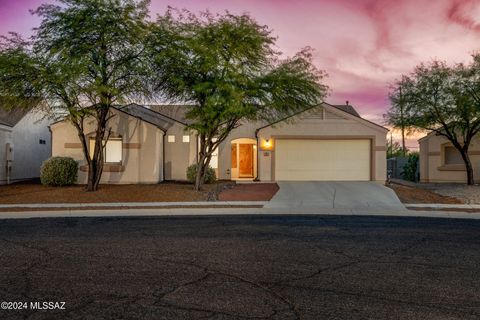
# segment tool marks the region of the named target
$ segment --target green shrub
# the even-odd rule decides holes
[[[406,180],[410,181],[417,182],[417,169],[419,158],[419,154],[415,152],[413,152],[408,155],[407,163],[404,165],[403,170],[403,178]]]
[[[64,186],[73,184],[77,181],[78,169],[78,163],[73,159],[69,157],[51,157],[43,162],[41,167],[40,174],[41,183],[45,185],[54,186]]]
[[[205,182],[206,184],[213,183],[216,181],[216,173],[214,169],[212,167],[208,167],[205,174]],[[192,164],[194,165],[190,165],[187,169],[187,178],[191,183],[195,183],[196,176],[197,172],[197,164]]]

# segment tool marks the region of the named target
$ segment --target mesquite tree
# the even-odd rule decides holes
[[[467,184],[474,185],[473,167],[469,156],[469,148],[473,138],[479,134],[480,130],[480,55],[473,55],[473,62],[469,64],[457,64],[449,67],[444,61],[434,61],[428,65],[424,64],[418,65],[411,74],[402,77],[395,85],[402,88],[401,92],[403,102],[401,111],[399,103],[393,103],[388,115],[391,123],[397,126],[403,125],[407,128],[425,130],[435,133],[448,139],[460,154],[464,162],[467,176]],[[390,95],[395,99],[401,99],[398,95],[401,90],[394,90]]]
[[[152,29],[149,41],[149,52],[156,70],[154,81],[156,88],[169,99],[194,104],[187,110],[187,116],[190,120],[189,129],[196,131],[199,137],[199,151],[195,189],[199,190],[203,184],[205,172],[209,165],[213,152],[243,120],[272,120],[307,108],[319,103],[326,95],[327,87],[320,82],[324,76],[323,72],[316,69],[311,62],[311,52],[308,48],[285,60],[279,58],[280,53],[274,50],[275,40],[267,26],[260,25],[247,14],[235,15],[227,13],[222,15],[213,15],[207,12],[198,16],[186,11],[179,12],[171,9],[163,16],[159,17]]]
[[[0,94],[6,107],[17,107],[22,104],[32,107],[47,107],[57,114],[63,114],[76,127],[88,168],[88,181],[87,190],[93,191],[97,190],[103,170],[104,147],[111,133],[107,123],[111,116],[110,109],[115,103],[119,103],[135,95],[144,95],[148,93],[145,75],[148,69],[145,57],[144,41],[148,32],[147,18],[149,1],[121,0],[59,0],[59,5],[44,4],[32,12],[42,18],[39,28],[34,29],[34,34],[30,41],[24,41],[16,36],[3,40],[0,49]],[[93,155],[90,157],[87,134],[84,127],[86,119],[95,119],[95,144]]]

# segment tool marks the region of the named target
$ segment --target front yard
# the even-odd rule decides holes
[[[402,185],[394,183],[386,186],[394,190],[401,202],[407,204],[430,204],[434,203],[441,204],[460,204],[464,203],[459,199],[452,197],[438,194],[432,191],[427,190],[419,187],[407,186]]]
[[[395,183],[386,186],[395,191],[397,195],[403,203],[411,204],[415,203],[419,204],[424,203],[451,204],[480,204],[480,185],[475,185],[471,186],[464,184],[456,183],[407,183],[410,185],[406,185]]]
[[[196,192],[191,184],[179,182],[166,182],[158,184],[148,185],[101,185],[97,192],[86,192],[84,185],[78,185],[63,187],[52,187],[44,186],[38,183],[21,183],[0,186],[0,204],[33,204],[72,203],[103,203],[126,202],[181,202],[227,200],[260,201],[268,201],[278,190],[277,184],[253,184],[237,185],[230,181],[220,181],[216,183],[204,185],[203,191]]]

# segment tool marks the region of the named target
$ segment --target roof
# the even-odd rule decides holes
[[[29,109],[20,108],[16,108],[9,110],[5,110],[7,109],[0,108],[0,124],[8,126],[13,127],[31,110]]]
[[[348,105],[330,105],[340,110],[355,116],[361,118],[357,111],[355,109],[352,105],[346,104]]]
[[[274,122],[268,124],[257,129],[257,131],[278,123],[297,115],[312,109],[319,106],[324,105],[335,108],[350,115],[358,118],[364,121],[374,125],[385,130],[389,131],[390,130],[386,128],[373,122],[363,118],[360,116],[353,106],[349,105],[332,105],[328,103],[324,102],[320,104],[312,107],[306,108],[306,109],[285,117]]]
[[[139,119],[149,123],[159,128],[163,131],[167,131],[174,123],[176,120],[169,117],[165,115],[150,109],[144,106],[133,103],[123,106],[115,106],[114,108],[131,116]]]
[[[146,107],[154,111],[170,118],[180,123],[185,125],[189,123],[188,119],[186,118],[186,114],[190,106],[188,105],[162,105],[159,104],[155,105],[147,105]]]

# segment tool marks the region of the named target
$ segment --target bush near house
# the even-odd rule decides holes
[[[197,171],[197,164],[192,164],[194,165],[190,165],[187,169],[187,178],[189,182],[194,183],[195,183]],[[205,182],[206,184],[213,183],[216,181],[216,175],[215,170],[211,167],[209,166],[205,174]]]
[[[78,169],[78,164],[73,158],[67,157],[51,157],[43,162],[41,168],[40,175],[41,183],[45,185],[54,186],[64,186],[71,185],[75,183],[77,179]]]
[[[403,170],[403,178],[406,180],[416,182],[418,181],[417,176],[417,168],[419,159],[419,155],[417,152],[413,152],[408,155],[407,163],[404,165]]]

